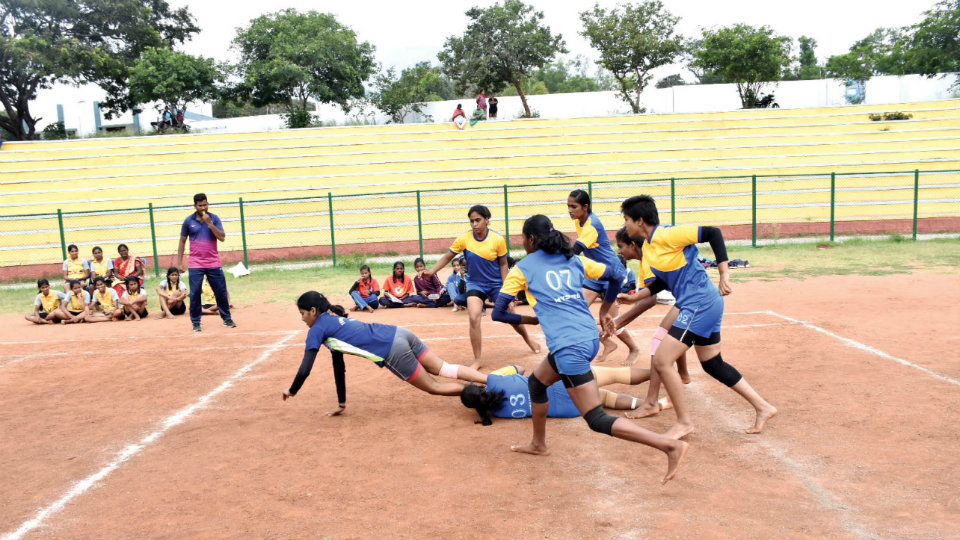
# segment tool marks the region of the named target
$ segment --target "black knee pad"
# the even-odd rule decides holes
[[[719,352],[716,356],[705,362],[701,363],[703,370],[715,379],[729,387],[731,387],[738,383],[743,378],[738,370],[731,365],[724,362]]]
[[[565,388],[571,388],[588,383],[594,380],[594,376],[592,370],[581,374],[575,375],[566,375],[560,374],[561,379]]]
[[[530,374],[528,381],[528,386],[531,402],[540,404],[549,402],[547,391],[547,386],[542,383],[534,374]]]
[[[583,417],[593,431],[610,435],[612,434],[612,427],[617,418],[616,416],[609,415],[602,406],[597,406],[597,407],[587,412]]]

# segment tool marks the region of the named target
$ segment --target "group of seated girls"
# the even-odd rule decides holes
[[[89,261],[79,256],[79,249],[74,243],[67,247],[68,256],[62,265],[64,292],[69,293],[71,289],[70,281],[78,281],[92,295],[95,289],[94,280],[98,277],[104,278],[107,288],[113,287],[118,295],[122,295],[126,288],[125,282],[128,277],[133,277],[137,278],[142,288],[145,265],[145,259],[131,254],[127,244],[119,244],[118,249],[118,257],[111,259],[105,259],[102,248],[98,246],[93,247],[92,252],[93,259]]]
[[[400,261],[394,262],[392,274],[384,280],[382,289],[377,281],[372,276],[368,265],[360,266],[360,278],[354,283],[349,292],[355,304],[354,311],[366,310],[373,311],[379,307],[396,308],[415,306],[419,308],[434,308],[443,307],[453,303],[453,311],[465,309],[466,303],[466,268],[463,257],[453,260],[454,271],[444,286],[436,275],[422,277],[426,267],[423,258],[417,258],[413,261],[417,277],[411,278],[405,274],[405,264]]]
[[[25,315],[26,319],[37,324],[52,324],[58,321],[62,324],[132,320],[140,320],[148,315],[147,303],[148,299],[147,291],[141,287],[141,279],[133,274],[123,280],[121,292],[108,286],[109,278],[98,275],[92,278],[91,290],[84,289],[82,282],[77,279],[68,279],[66,292],[51,290],[49,280],[41,278],[37,283],[39,291],[35,299],[33,313]],[[167,270],[166,278],[158,285],[157,290],[161,312],[157,318],[174,317],[186,312],[187,288],[180,278],[179,270],[174,266]],[[205,279],[203,285],[203,314],[218,314],[214,293]]]

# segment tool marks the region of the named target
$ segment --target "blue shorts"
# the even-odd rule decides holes
[[[687,306],[680,307],[680,312],[671,330],[671,335],[677,332],[691,334],[698,338],[709,339],[715,334],[719,337],[724,309],[724,301],[722,297],[718,297],[716,301],[708,305],[691,307]]]
[[[599,351],[599,336],[592,339],[560,348],[559,350],[552,352],[559,374],[564,375],[579,375],[591,371],[591,362],[596,356]]]
[[[481,283],[473,283],[467,280],[466,287],[466,296],[476,296],[481,298],[481,300],[489,300],[495,303],[502,287],[502,283],[497,284]]]
[[[600,281],[587,278],[583,282],[583,288],[585,288],[598,293],[602,296],[606,291],[608,287],[608,281]]]

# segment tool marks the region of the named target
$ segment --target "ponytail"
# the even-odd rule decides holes
[[[487,426],[492,424],[491,410],[498,407],[506,399],[503,391],[486,391],[485,387],[474,384],[470,384],[465,386],[461,393],[461,401],[464,406],[475,409],[480,417],[480,421],[474,422]]]
[[[302,294],[297,301],[297,307],[308,312],[311,308],[316,309],[319,315],[329,311],[339,316],[343,317],[347,316],[346,311],[341,305],[331,305],[324,295],[316,291],[309,291]]]
[[[548,217],[541,214],[537,214],[527,219],[524,223],[522,231],[524,236],[537,238],[534,244],[535,249],[541,250],[548,254],[560,254],[569,259],[575,255],[574,251],[567,238],[563,233],[554,229],[552,223]]]

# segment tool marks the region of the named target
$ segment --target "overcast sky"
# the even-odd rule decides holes
[[[189,7],[202,31],[183,48],[188,52],[233,62],[236,56],[229,48],[237,27],[246,26],[250,20],[262,14],[290,7],[303,11],[313,10],[331,13],[342,23],[354,29],[360,39],[372,43],[376,48],[377,60],[388,66],[407,67],[425,59],[437,64],[436,55],[448,36],[462,34],[468,24],[464,12],[471,7],[485,5],[475,0],[417,0],[410,2],[375,0],[344,1],[314,0],[282,0],[266,1],[236,0],[228,3],[221,0],[169,0],[173,5]],[[748,1],[734,0],[664,0],[665,7],[680,19],[677,30],[685,36],[699,36],[701,28],[730,25],[741,22],[756,26],[769,25],[778,34],[796,38],[802,35],[813,37],[818,42],[817,55],[822,63],[829,56],[846,52],[851,44],[879,27],[894,27],[914,24],[922,18],[922,12],[935,6],[935,0],[896,1],[884,0],[813,0],[797,1],[775,0]],[[592,1],[525,0],[545,15],[545,21],[554,33],[562,33],[571,56],[581,54],[595,61],[598,55],[578,33],[581,27],[578,14],[594,5]],[[613,7],[618,1],[600,0],[601,7]]]

